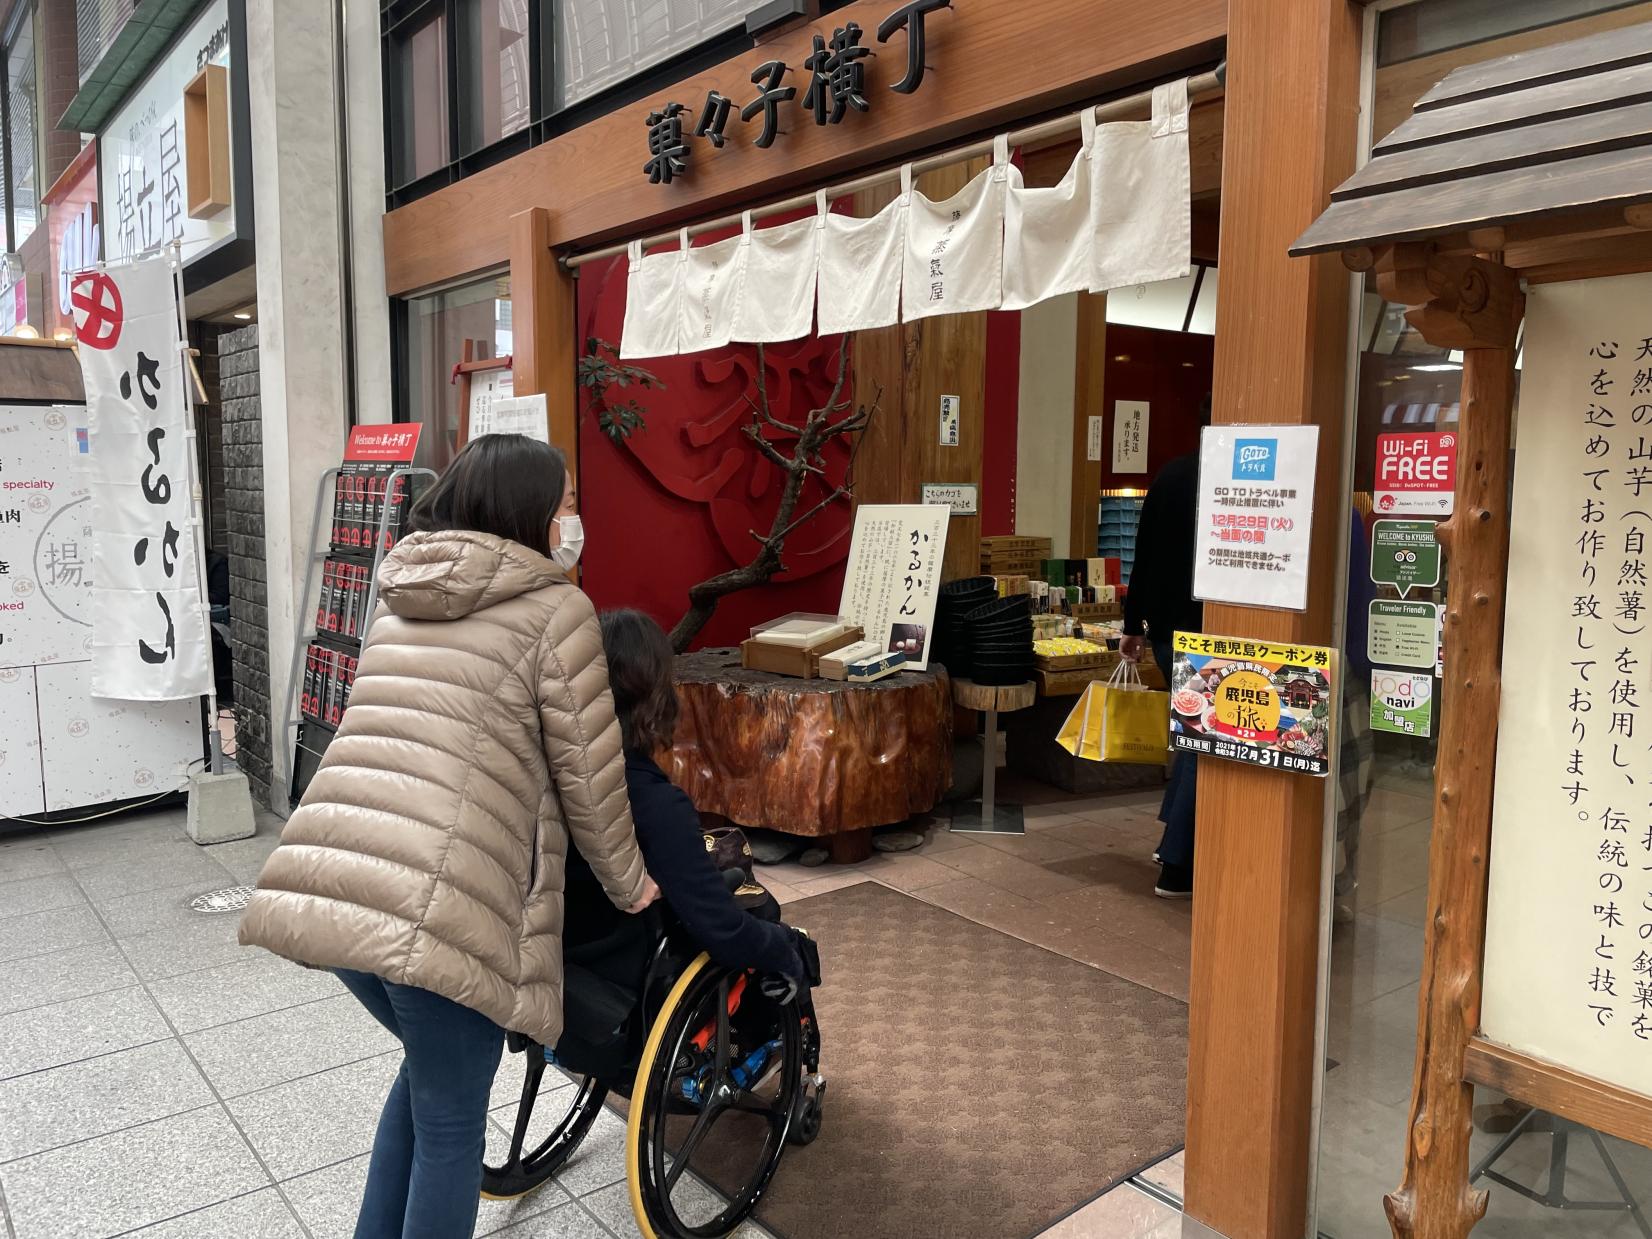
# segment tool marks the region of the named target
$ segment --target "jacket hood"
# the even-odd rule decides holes
[[[402,539],[383,560],[379,575],[379,596],[391,612],[404,619],[435,621],[456,620],[520,595],[566,580],[564,572],[547,558],[515,542],[489,534],[467,531],[414,533]]]

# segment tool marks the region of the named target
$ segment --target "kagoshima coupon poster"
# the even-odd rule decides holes
[[[1177,633],[1171,690],[1171,743],[1176,750],[1318,776],[1329,774],[1333,749],[1336,651],[1322,647],[1281,645],[1203,634]]]

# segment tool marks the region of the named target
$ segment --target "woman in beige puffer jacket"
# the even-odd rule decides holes
[[[486,436],[469,444],[412,512],[414,530],[386,558],[379,574],[381,610],[370,628],[348,710],[303,800],[266,865],[240,926],[241,942],[332,971],[405,1046],[405,1059],[380,1119],[356,1239],[460,1239],[471,1234],[478,1204],[488,1096],[507,1028],[554,1046],[561,1027],[561,946],[564,864],[570,837],[617,906],[637,912],[659,893],[645,872],[630,818],[622,751],[594,609],[567,578],[582,541],[561,453],[521,436]]]

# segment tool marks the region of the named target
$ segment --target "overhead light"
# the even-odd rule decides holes
[[[1459,371],[1463,367],[1458,363],[1438,363],[1434,364],[1415,365],[1413,369],[1420,372],[1442,372]]]
[[[1130,362],[1130,355],[1126,354],[1118,354],[1113,356],[1112,360],[1119,362]]]
[[[250,312],[244,311],[238,311],[233,314],[233,318],[239,321],[249,321],[252,316]]]
[[[1185,361],[1181,364],[1183,368],[1195,368],[1195,363]]]
[[[1413,376],[1409,373],[1400,373],[1393,376],[1396,380],[1407,380]]]
[[[40,338],[40,332],[31,324],[27,323],[23,323],[16,326],[13,331],[13,336],[17,338],[30,339],[36,339]]]
[[[73,329],[66,326],[61,326],[56,328],[53,334],[54,340],[64,343],[70,342],[73,338]]]

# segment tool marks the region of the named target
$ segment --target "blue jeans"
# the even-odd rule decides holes
[[[1170,867],[1189,868],[1193,865],[1197,775],[1196,755],[1184,752],[1175,756],[1162,803],[1159,819],[1165,827],[1158,850],[1161,863]],[[1154,641],[1152,645],[1154,657],[1172,692],[1176,688],[1172,674],[1174,658],[1173,645],[1169,642]]]
[[[371,974],[337,968],[334,972],[371,1015],[401,1041],[406,1055],[382,1110],[354,1239],[469,1239],[478,1213],[490,1088],[503,1053],[504,1031],[483,1015],[432,992],[388,982]]]

